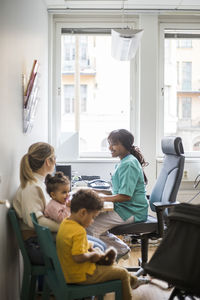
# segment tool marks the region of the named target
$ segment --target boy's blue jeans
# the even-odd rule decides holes
[[[93,248],[98,248],[104,252],[105,252],[105,251],[107,247],[105,243],[101,240],[93,236],[89,235],[87,235],[88,241],[94,242],[93,243]]]

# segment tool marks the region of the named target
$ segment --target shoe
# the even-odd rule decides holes
[[[118,254],[116,259],[117,263],[120,259],[127,260],[130,256],[130,248],[126,253],[120,254]]]
[[[136,282],[133,283],[131,287],[133,288],[131,289],[135,289],[142,285],[151,283],[151,280],[146,278],[138,278]]]
[[[129,259],[130,255],[130,252],[127,253],[120,258],[124,260],[125,260]]]

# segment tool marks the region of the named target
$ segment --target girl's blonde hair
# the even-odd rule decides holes
[[[33,172],[35,172],[41,168],[47,158],[51,158],[51,156],[53,160],[54,152],[54,148],[50,145],[47,143],[42,142],[38,142],[31,145],[28,150],[28,153],[23,156],[21,160],[20,167],[20,179],[21,187],[25,189],[27,182],[32,182],[37,180],[34,177]]]

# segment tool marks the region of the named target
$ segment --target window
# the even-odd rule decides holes
[[[109,145],[106,137],[101,143],[101,151],[105,151],[104,152],[108,149]]]
[[[83,113],[87,111],[87,85],[81,85],[80,88],[81,88],[80,93],[81,91],[81,113]]]
[[[177,85],[181,84],[180,83],[180,64],[177,60]]]
[[[182,119],[190,119],[191,117],[191,108],[192,98],[187,97],[183,97],[181,98],[182,106]]]
[[[199,141],[195,143],[193,147],[193,150],[196,151],[200,151],[200,141]]]
[[[194,151],[199,151],[200,122],[200,58],[199,54],[200,50],[200,38],[199,31],[185,30],[174,30],[165,30],[164,49],[164,126],[164,135],[176,135],[182,137],[185,149],[185,152],[191,153]],[[197,139],[199,140],[195,143],[192,142]],[[187,47],[187,51],[183,49]]]
[[[182,62],[182,90],[191,90],[192,86],[191,87],[192,81],[192,63],[190,62]]]
[[[63,49],[62,50],[62,73],[68,72],[73,69],[74,69],[75,53],[75,41],[74,37],[70,36],[67,36],[63,41],[62,45]]]
[[[63,95],[64,103],[64,110],[63,114],[75,113],[74,112],[74,87],[73,85],[69,85],[65,84],[63,85],[64,97]]]
[[[78,134],[79,156],[84,157],[94,156],[97,157],[104,155],[110,157],[109,151],[105,141],[110,131],[119,128],[125,128],[130,130],[130,61],[118,61],[111,57],[111,29],[106,29],[96,31],[91,29],[87,30],[81,29],[73,29],[61,28],[59,38],[56,39],[57,43],[57,54],[60,51],[60,57],[57,55],[55,64],[57,68],[57,77],[58,83],[60,79],[60,94],[58,91],[56,114],[55,120],[57,128],[54,134],[57,145],[65,145],[70,133]],[[59,82],[57,90],[59,91]]]
[[[192,40],[190,39],[177,39],[177,47],[182,48],[192,48]]]
[[[75,94],[74,89],[74,85],[70,85],[64,84],[63,86],[64,96],[63,94],[64,106],[64,110],[62,115],[66,114],[70,114],[74,113],[74,100]],[[86,112],[87,104],[87,85],[81,85],[80,88],[81,107],[81,112]]]

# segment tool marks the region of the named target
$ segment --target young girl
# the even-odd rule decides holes
[[[63,172],[56,172],[54,176],[48,174],[45,179],[47,193],[49,194],[52,199],[51,200],[46,207],[44,212],[45,216],[57,222],[57,223],[61,223],[65,218],[70,216],[71,212],[70,211],[70,201],[69,197],[70,187],[70,183],[69,178],[65,176]],[[102,251],[104,252],[106,248],[106,244],[102,241],[92,236],[88,235],[87,237],[90,242],[90,243],[94,248],[98,248]]]
[[[46,189],[51,198],[51,200],[46,207],[44,212],[45,216],[50,218],[58,223],[62,222],[64,218],[68,217],[70,214],[70,202],[69,197],[70,187],[70,183],[69,178],[65,176],[63,172],[56,172],[54,176],[48,174],[45,179]]]

